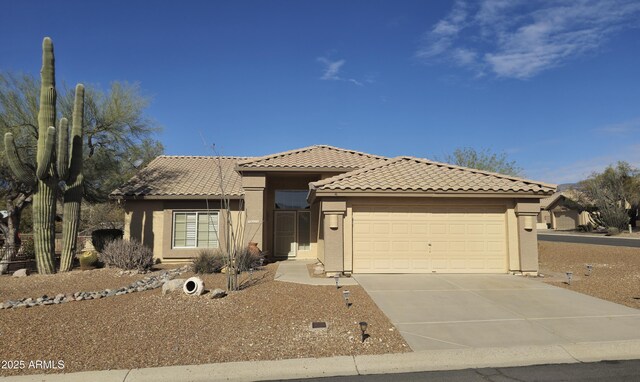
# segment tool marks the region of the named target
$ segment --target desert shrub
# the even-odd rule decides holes
[[[614,236],[620,234],[620,229],[616,227],[609,227],[607,230],[607,236]]]
[[[225,265],[225,260],[223,255],[219,250],[203,249],[198,252],[198,255],[192,260],[193,272],[200,274],[205,274],[216,273],[220,272]]]
[[[153,253],[151,249],[134,240],[128,241],[118,239],[108,243],[99,255],[99,260],[109,266],[112,266],[126,270],[132,270],[145,271],[151,269],[154,264]]]
[[[78,256],[79,264],[82,269],[86,269],[92,267],[97,263],[98,259],[96,252],[92,251],[86,251],[88,252],[84,252]]]
[[[264,259],[262,252],[248,249],[250,248],[246,248],[236,254],[236,262],[239,272],[247,271],[250,269],[256,269],[260,267],[263,263]]]
[[[583,232],[593,232],[594,228],[592,224],[591,223],[587,223],[587,224],[577,226],[578,231]]]
[[[34,242],[32,237],[27,237],[22,240],[21,245],[21,251],[22,255],[29,259],[31,259],[35,258],[35,249]]]
[[[92,241],[94,247],[98,252],[102,252],[107,245],[109,243],[118,239],[122,239],[123,235],[123,231],[119,229],[101,229],[97,230],[94,230],[91,235]]]

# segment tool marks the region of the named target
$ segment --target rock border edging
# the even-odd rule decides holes
[[[53,297],[45,295],[35,299],[31,298],[25,298],[17,300],[9,300],[0,304],[0,309],[12,309],[24,307],[27,308],[37,306],[55,305],[68,302],[97,299],[156,289],[160,287],[173,278],[189,270],[190,266],[185,266],[162,272],[155,276],[148,276],[129,285],[118,289],[105,289],[101,291],[89,292],[80,292],[64,294],[60,293]]]

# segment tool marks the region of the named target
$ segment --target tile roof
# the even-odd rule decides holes
[[[574,202],[593,203],[584,194],[584,193],[579,190],[573,189],[568,189],[563,191],[554,193],[554,194],[546,198],[540,199],[540,205],[541,209],[547,209],[553,205],[562,197],[563,197]]]
[[[309,184],[313,190],[384,191],[451,192],[519,193],[549,195],[555,191],[556,186],[539,182],[483,171],[412,157],[397,157],[387,161]]]
[[[236,197],[244,194],[240,175],[235,170],[238,161],[248,159],[244,157],[185,156],[169,156],[163,155],[156,158],[135,176],[122,186],[111,193],[112,198],[128,198],[143,197],[148,198],[187,197],[200,198],[212,196],[222,196],[222,187],[227,195]]]
[[[378,162],[386,160],[387,158],[351,150],[342,149],[326,145],[316,145],[308,147],[250,159],[238,162],[238,170],[263,169],[335,169],[350,170],[365,167]]]

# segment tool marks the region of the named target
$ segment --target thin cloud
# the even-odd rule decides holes
[[[587,178],[595,172],[602,172],[608,165],[614,165],[619,161],[625,161],[631,164],[633,167],[640,168],[640,145],[631,145],[617,149],[615,152],[605,153],[596,157],[587,156],[568,163],[555,163],[551,165],[540,166],[536,168],[526,168],[528,174],[531,174],[531,178],[558,184],[578,182]]]
[[[618,123],[606,125],[595,129],[596,132],[608,134],[627,134],[637,132],[640,128],[640,117],[633,119],[629,120]]]
[[[559,66],[576,57],[596,51],[616,32],[637,23],[640,12],[640,2],[633,0],[533,1],[501,0],[484,0],[479,3],[468,4],[461,1],[455,3],[450,13],[438,22],[424,35],[415,55],[426,62],[450,62],[468,69],[481,76],[488,71],[499,77],[523,79],[530,78],[546,70]]]
[[[341,67],[345,64],[345,60],[331,61],[323,57],[319,57],[317,60],[325,65],[325,68],[323,74],[320,79],[325,80],[339,80],[340,78],[338,75]]]
[[[353,78],[344,78],[339,75],[341,69],[346,62],[344,59],[333,61],[325,57],[318,57],[316,60],[324,65],[323,75],[319,78],[322,80],[345,81],[353,84],[359,86],[364,86],[363,83]]]

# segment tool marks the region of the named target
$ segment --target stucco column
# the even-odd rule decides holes
[[[326,201],[322,200],[321,204],[322,220],[324,236],[324,261],[325,275],[332,276],[343,272],[344,268],[344,218],[346,211],[346,202],[342,201],[330,200]]]
[[[520,260],[520,271],[524,273],[538,273],[538,253],[537,236],[536,217],[540,211],[539,202],[538,198],[531,200],[518,200],[515,209],[518,225],[518,237]]]
[[[263,234],[264,230],[264,192],[266,184],[266,178],[264,174],[243,174],[242,179],[242,184],[244,191],[244,200],[246,215],[246,225],[244,239],[245,243],[254,242],[258,243],[258,247],[263,249],[264,238]]]

